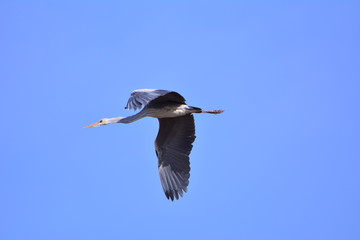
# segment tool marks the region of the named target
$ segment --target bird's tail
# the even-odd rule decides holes
[[[225,111],[223,110],[202,110],[202,113],[219,114],[223,112]]]

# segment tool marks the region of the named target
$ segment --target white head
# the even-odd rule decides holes
[[[123,120],[123,117],[119,117],[115,118],[104,118],[93,124],[89,125],[83,128],[98,127],[114,123],[118,123],[122,118]]]

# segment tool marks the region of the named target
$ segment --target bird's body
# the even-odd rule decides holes
[[[166,197],[171,200],[178,199],[179,195],[183,197],[183,192],[187,192],[187,187],[189,183],[190,171],[190,167],[189,156],[192,149],[192,144],[195,139],[195,127],[193,113],[207,113],[218,114],[223,112],[223,110],[216,110],[206,111],[196,107],[189,106],[185,103],[185,99],[175,91],[147,89],[134,90],[125,108],[134,110],[143,108],[141,111],[134,115],[127,117],[107,118],[103,119],[98,122],[86,127],[92,127],[105,125],[113,123],[130,123],[145,117],[151,117],[159,119],[160,126],[158,135],[155,141],[155,149],[159,162],[158,166],[161,181]]]
[[[149,117],[158,118],[173,118],[178,117],[197,112],[199,112],[199,109],[196,109],[185,104],[181,104],[168,102],[163,102],[165,103],[157,103],[149,106],[148,109],[150,113]]]
[[[144,111],[148,117],[158,118],[173,118],[183,116],[188,114],[197,113],[201,112],[201,109],[197,108],[191,107],[185,104],[181,104],[173,102],[161,102],[159,103],[155,103],[148,106],[143,109],[142,111]]]

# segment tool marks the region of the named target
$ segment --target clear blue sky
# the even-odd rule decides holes
[[[50,1],[2,1],[0,9],[0,98],[1,106],[0,213],[0,240],[13,240],[174,239],[321,240],[360,240],[360,2],[354,1],[255,1]],[[174,90],[185,96],[189,104],[206,109],[226,109],[223,115],[196,115],[197,137],[191,157],[191,175],[189,191],[180,201],[167,201],[161,187],[153,143],[158,130],[158,120],[148,118],[128,125],[112,125],[90,129],[81,128],[105,117],[127,116],[134,113],[123,109],[131,91],[140,88],[156,88]]]

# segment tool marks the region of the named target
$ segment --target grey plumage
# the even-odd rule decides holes
[[[179,198],[179,194],[183,197],[183,191],[187,193],[187,187],[189,183],[190,171],[190,165],[189,156],[191,152],[195,138],[195,129],[194,118],[192,114],[187,115],[175,118],[163,118],[159,119],[160,126],[158,135],[155,141],[155,147],[157,156],[159,161],[158,166],[163,189],[167,198],[171,198],[173,200]]]
[[[183,197],[183,193],[187,192],[187,188],[189,184],[190,172],[190,160],[189,156],[191,152],[195,138],[195,126],[193,113],[205,113],[218,114],[223,112],[223,110],[217,110],[205,111],[200,108],[188,106],[185,102],[185,98],[178,93],[173,91],[154,89],[141,89],[133,91],[129,99],[125,108],[135,110],[143,108],[139,113],[128,117],[109,118],[103,119],[98,122],[86,127],[92,127],[105,125],[113,123],[130,123],[145,117],[151,117],[158,118],[159,122],[159,131],[155,141],[155,148],[158,159],[158,167],[161,183],[165,194],[167,198],[172,200],[179,199],[179,196]]]
[[[135,110],[140,109],[152,101],[154,102],[152,103],[170,101],[180,103],[185,103],[186,100],[179,94],[175,92],[166,90],[152,89],[138,89],[140,90],[135,90],[132,92],[130,97],[125,108],[131,110],[131,109]]]

